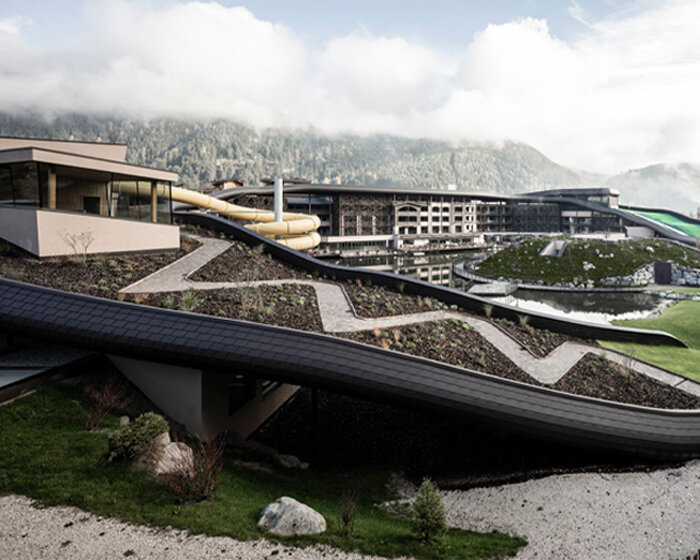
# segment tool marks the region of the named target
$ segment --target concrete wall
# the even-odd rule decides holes
[[[33,254],[38,255],[37,209],[32,207],[0,206],[0,238],[9,242]]]
[[[169,250],[179,249],[180,240],[179,228],[174,225],[109,218],[93,215],[27,207],[10,206],[0,207],[0,237],[18,246],[39,257],[44,257],[83,254],[87,240],[92,239],[87,248],[87,254]],[[71,247],[71,239],[75,240],[75,247]]]

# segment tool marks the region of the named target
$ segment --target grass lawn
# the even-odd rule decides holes
[[[694,294],[700,294],[700,288],[696,287],[686,287],[668,286],[664,286],[656,289],[653,291],[662,291],[675,293]]]
[[[700,302],[682,301],[666,310],[659,318],[637,320],[615,321],[614,324],[627,327],[661,330],[672,334],[684,342],[689,348],[680,348],[661,346],[638,345],[605,341],[599,341],[601,345],[628,354],[633,353],[635,357],[648,362],[665,368],[700,382]]]
[[[691,267],[700,267],[700,256],[695,252],[660,239],[629,240],[616,243],[609,243],[597,240],[570,239],[561,258],[539,256],[540,251],[551,241],[547,238],[536,238],[525,241],[518,246],[508,247],[489,257],[475,267],[479,274],[492,278],[502,277],[532,282],[540,280],[547,284],[565,283],[572,282],[578,285],[585,284],[589,279],[599,286],[603,278],[623,276],[630,274],[643,265],[658,261],[664,262],[671,261]],[[592,264],[596,267],[584,271],[584,262]]]
[[[414,538],[408,521],[377,508],[374,503],[393,498],[385,486],[386,476],[382,473],[337,474],[281,471],[270,474],[236,468],[232,464],[232,456],[228,455],[214,498],[209,502],[177,504],[174,494],[143,471],[136,471],[128,464],[105,463],[102,458],[107,450],[106,432],[90,433],[82,428],[82,416],[77,404],[85,400],[81,391],[73,386],[60,385],[46,388],[0,408],[0,494],[18,493],[35,499],[44,505],[72,505],[99,515],[116,517],[126,521],[164,527],[168,525],[210,535],[224,535],[243,540],[260,538],[265,535],[256,526],[257,517],[264,506],[283,495],[295,497],[323,514],[328,522],[328,532],[316,537],[272,539],[286,544],[302,546],[315,543],[327,543],[343,549],[391,557],[402,555],[424,558],[472,559],[511,556],[527,542],[497,533],[484,534],[451,529],[439,544],[427,547]],[[342,536],[339,507],[343,490],[353,488],[358,494],[359,506],[352,537]],[[116,418],[108,418],[107,427],[116,426]]]

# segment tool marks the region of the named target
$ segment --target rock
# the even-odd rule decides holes
[[[184,443],[180,442],[170,442],[164,446],[155,448],[150,468],[154,474],[189,473],[192,477],[194,474],[194,461],[192,449]]]
[[[265,507],[258,521],[258,527],[264,528],[273,534],[285,536],[317,534],[325,532],[326,528],[326,521],[320,513],[290,497],[282,497]]]
[[[291,469],[297,469],[304,470],[308,469],[309,463],[301,462],[296,456],[280,454],[276,458],[278,464],[284,468]]]
[[[262,464],[258,462],[238,460],[234,460],[233,463],[234,466],[239,468],[256,471],[268,473],[272,473],[274,471],[269,466]]]
[[[124,415],[119,417],[118,422],[120,427],[122,427],[126,426],[130,424],[130,420],[129,416]]]
[[[156,449],[160,449],[164,448],[171,443],[171,439],[168,431],[163,433],[156,437],[154,441],[153,445]]]

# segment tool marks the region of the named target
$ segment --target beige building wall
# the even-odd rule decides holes
[[[4,150],[28,147],[33,147],[85,156],[122,162],[125,161],[127,146],[122,144],[109,144],[69,141],[64,141],[41,139],[28,139],[0,137],[0,150]]]
[[[145,251],[176,250],[180,245],[180,234],[178,226],[167,224],[134,221],[46,209],[0,206],[0,237],[18,246],[39,257],[68,256],[78,253],[96,254]]]

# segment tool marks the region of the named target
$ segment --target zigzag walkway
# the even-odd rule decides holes
[[[372,319],[358,318],[355,313],[345,291],[339,284],[305,279],[288,279],[246,282],[193,282],[187,278],[205,264],[227,250],[233,244],[229,241],[213,238],[198,238],[202,243],[202,247],[147,277],[121,290],[122,294],[171,292],[192,289],[202,290],[225,289],[264,285],[297,284],[309,285],[315,289],[324,331],[330,333],[353,332],[377,328],[384,329],[410,324],[451,319],[465,321],[525,372],[541,383],[551,384],[561,379],[586,353],[592,353],[666,384],[700,397],[700,384],[693,381],[622,354],[602,348],[573,342],[565,342],[544,358],[536,357],[514,339],[489,322],[466,313],[449,311],[435,311]]]

